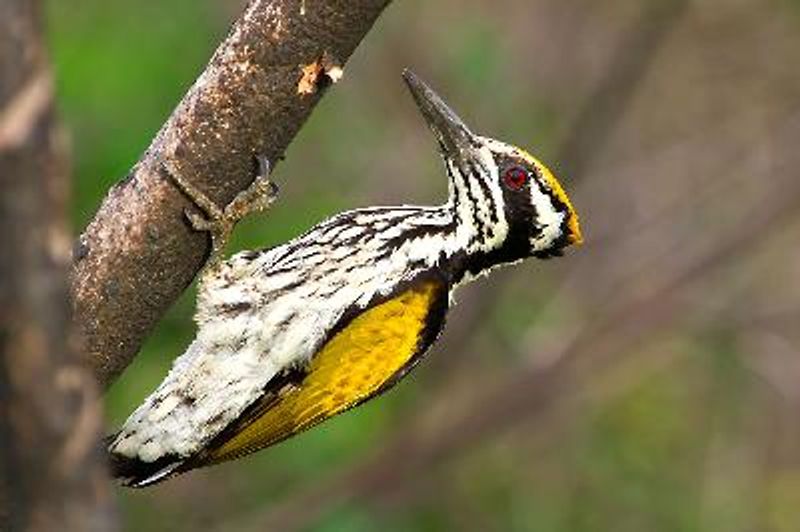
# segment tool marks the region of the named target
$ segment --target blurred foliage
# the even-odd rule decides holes
[[[732,233],[745,233],[759,212],[772,210],[777,197],[799,193],[777,177],[789,165],[783,139],[800,107],[798,1],[745,1],[694,3],[660,49],[625,110],[623,124],[600,141],[609,143],[578,184],[564,178],[583,216],[589,244],[563,259],[524,265],[481,282],[485,291],[455,307],[451,328],[471,309],[475,326],[448,336],[414,375],[388,395],[275,448],[234,463],[191,474],[147,491],[118,491],[126,530],[261,530],[274,509],[363,464],[419,418],[446,426],[489,385],[526,368],[558,365],[557,346],[585,329],[600,328],[603,335],[580,353],[576,374],[542,398],[531,398],[531,417],[512,416],[503,430],[464,438],[461,448],[418,469],[399,455],[389,469],[409,472],[401,481],[378,482],[354,500],[334,491],[310,496],[312,515],[302,528],[324,531],[399,530],[656,530],[795,530],[800,522],[800,456],[798,339],[786,318],[759,321],[759,315],[795,315],[800,269],[796,221],[770,226],[769,234],[746,244],[747,256],[725,255],[725,267],[705,277],[680,261],[701,260]],[[447,186],[431,140],[398,79],[402,68],[409,65],[434,84],[476,129],[526,145],[550,161],[607,66],[622,33],[633,27],[643,2],[538,1],[416,1],[394,3],[350,62],[344,80],[330,91],[277,168],[283,198],[269,214],[241,223],[230,249],[263,247],[287,240],[330,214],[359,205],[441,202]],[[110,186],[123,177],[202,68],[242,4],[231,0],[175,0],[159,3],[88,0],[48,2],[49,33],[61,109],[74,146],[74,222],[77,229],[86,224]],[[107,398],[109,426],[116,426],[155,387],[192,336],[193,291],[181,299]],[[687,290],[668,290],[647,307],[611,324],[600,325],[626,297],[637,301],[683,270],[695,275]]]

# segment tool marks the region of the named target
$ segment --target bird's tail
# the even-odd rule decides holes
[[[143,488],[158,483],[183,472],[181,467],[184,463],[184,459],[171,455],[164,456],[153,462],[146,462],[138,458],[132,458],[110,450],[110,446],[117,436],[115,434],[105,438],[104,443],[107,450],[108,461],[112,477],[118,480],[121,485],[136,488]]]

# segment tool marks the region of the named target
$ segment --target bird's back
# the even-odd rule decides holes
[[[437,265],[442,254],[443,237],[451,223],[444,208],[398,207],[365,209],[343,213],[321,223],[303,235],[283,245],[263,251],[239,253],[221,265],[201,286],[196,317],[199,333],[184,354],[177,359],[165,380],[128,419],[110,446],[111,452],[149,462],[168,456],[182,460],[201,449],[261,396],[270,381],[309,363],[346,313],[354,313],[378,302],[400,284]]]

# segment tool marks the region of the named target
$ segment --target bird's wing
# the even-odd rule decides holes
[[[345,316],[306,368],[298,369],[274,379],[262,397],[226,428],[202,451],[182,464],[181,471],[233,459],[274,444],[370,399],[391,387],[413,368],[441,331],[448,305],[448,284],[438,276],[424,274],[380,302],[354,315]]]

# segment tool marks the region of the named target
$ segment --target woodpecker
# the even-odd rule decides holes
[[[193,469],[235,459],[280,442],[383,393],[407,375],[439,337],[456,288],[498,267],[532,257],[547,258],[561,255],[565,247],[583,242],[577,214],[562,186],[544,164],[518,147],[475,134],[436,93],[410,70],[402,74],[423,116],[438,141],[449,181],[449,199],[441,206],[371,207],[344,212],[325,220],[286,244],[262,250],[240,252],[224,262],[215,260],[235,222],[249,211],[267,208],[275,194],[266,162],[251,186],[222,210],[173,170],[167,173],[205,215],[186,213],[195,229],[212,232],[212,263],[201,277],[196,310],[197,335],[160,385],[108,441],[113,473],[127,486],[144,487]]]

